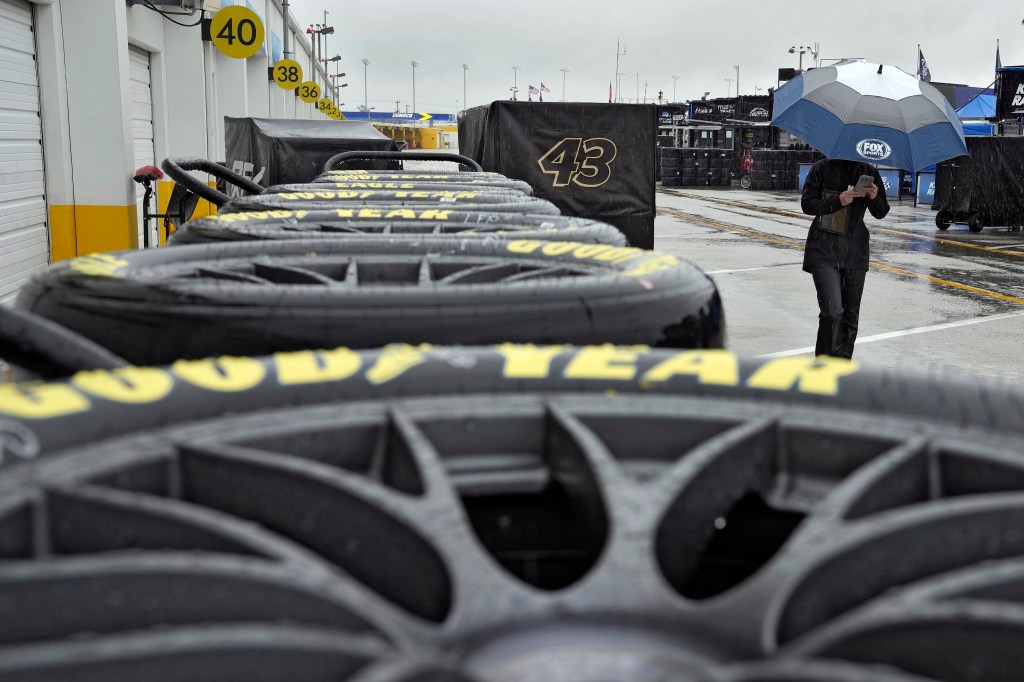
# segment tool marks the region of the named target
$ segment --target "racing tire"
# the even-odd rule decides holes
[[[937,229],[943,231],[947,230],[953,222],[953,215],[949,210],[943,209],[936,214],[935,220]]]
[[[402,240],[368,236],[359,238],[235,242],[86,256],[56,264],[23,285],[17,305],[66,326],[136,364],[158,364],[222,354],[259,355],[279,351],[340,346],[371,348],[393,343],[479,344],[505,342],[642,344],[673,347],[722,347],[726,321],[714,282],[693,265],[674,256],[630,247],[537,240],[486,240],[433,237]]]
[[[457,235],[463,238],[540,239],[554,241],[571,241],[627,246],[625,236],[614,226],[588,219],[563,216],[476,212],[441,212],[431,209],[426,216],[400,209],[391,217],[387,211],[374,211],[378,218],[340,217],[337,211],[317,211],[303,212],[279,211],[227,214],[193,220],[180,228],[169,238],[168,245],[255,240],[301,239],[350,237],[360,235],[421,238],[426,235],[450,236]]]
[[[68,382],[0,391],[0,429],[34,455],[0,462],[0,594],[9,618],[0,630],[0,670],[11,680],[334,680],[431,681],[580,680],[580,670],[620,670],[618,678],[715,682],[1009,682],[1022,669],[1020,595],[1024,580],[1024,393],[1014,387],[865,370],[845,360],[800,358],[740,360],[727,351],[671,351],[605,347],[551,349],[504,346],[431,350],[401,347],[362,353],[292,354],[259,360],[227,359],[84,374]]]
[[[477,192],[481,193],[517,196],[532,196],[533,192],[528,185],[526,191],[510,184],[496,185],[477,183],[463,183],[401,180],[397,179],[388,181],[343,181],[276,185],[267,188],[265,194],[274,194],[298,192],[316,192],[326,190],[366,190],[383,191],[452,192]]]
[[[553,203],[536,197],[527,196],[513,190],[507,190],[501,193],[476,191],[444,191],[422,192],[411,190],[402,191],[368,190],[316,190],[310,191],[253,195],[234,198],[221,207],[217,213],[234,213],[248,211],[287,210],[328,210],[356,206],[388,205],[415,208],[455,209],[465,211],[511,212],[559,215],[560,211]]]
[[[312,183],[331,185],[346,184],[358,186],[362,183],[374,189],[376,184],[403,184],[416,183],[434,185],[442,185],[441,190],[451,185],[467,185],[473,187],[488,187],[514,189],[528,195],[533,195],[533,188],[527,183],[520,180],[514,180],[498,174],[442,173],[421,173],[406,171],[393,173],[371,172],[340,174],[333,172],[317,177]]]
[[[124,360],[92,341],[62,326],[44,318],[24,311],[0,306],[0,357],[12,368],[12,375],[16,380],[62,378],[83,370],[102,369],[111,369],[128,365]]]

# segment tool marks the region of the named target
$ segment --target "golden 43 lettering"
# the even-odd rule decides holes
[[[556,188],[568,186],[574,184],[584,188],[594,188],[602,186],[612,178],[612,164],[617,156],[617,147],[613,141],[607,138],[591,138],[567,137],[557,142],[542,155],[537,161],[542,173],[552,176],[552,186]]]
[[[41,420],[87,412],[96,399],[119,404],[141,405],[157,403],[168,398],[180,383],[214,393],[242,393],[270,383],[282,387],[361,380],[371,385],[385,385],[430,360],[431,347],[398,344],[385,347],[376,355],[362,354],[344,347],[331,350],[277,353],[268,360],[239,357],[229,357],[177,362],[167,368],[132,367],[78,373],[66,383],[0,384],[0,415],[32,420]],[[797,390],[806,394],[829,396],[838,394],[841,379],[859,371],[856,362],[832,358],[781,358],[765,361],[744,379],[737,355],[725,350],[692,350],[669,354],[660,353],[652,360],[648,346],[593,346],[577,348],[562,345],[502,344],[491,349],[499,361],[501,378],[519,381],[557,378],[617,382],[644,390],[653,389],[677,377],[689,377],[704,385],[782,391]]]

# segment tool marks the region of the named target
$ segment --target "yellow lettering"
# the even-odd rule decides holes
[[[618,247],[597,255],[595,259],[599,261],[616,262],[622,262],[636,257],[645,252],[637,247]]]
[[[401,375],[414,366],[421,364],[425,361],[425,351],[429,349],[430,345],[423,345],[416,347],[404,344],[391,344],[382,349],[374,366],[366,372],[367,380],[373,384],[380,384],[388,382]]]
[[[769,361],[758,369],[747,381],[747,386],[751,388],[785,391],[796,385],[801,392],[824,395],[835,395],[838,391],[838,378],[857,373],[859,367],[857,363],[849,360],[823,356],[815,358],[780,358]]]
[[[608,245],[598,244],[590,244],[578,248],[572,253],[576,258],[583,259],[590,258],[598,254],[603,253],[614,247]]]
[[[111,254],[101,253],[96,253],[72,259],[69,263],[69,267],[84,274],[99,276],[119,276],[121,269],[130,265],[127,261],[117,258]]]
[[[571,347],[566,345],[538,346],[531,344],[502,344],[495,347],[496,351],[504,357],[505,361],[503,372],[503,376],[507,378],[543,378],[549,375],[551,362],[557,355]]]
[[[350,218],[354,217],[354,209],[337,209],[336,211],[337,217],[342,218]]]
[[[610,345],[592,346],[580,348],[564,370],[564,377],[571,379],[604,379],[631,380],[637,372],[635,365],[639,352],[649,349],[644,346],[620,347]]]
[[[0,413],[16,417],[30,419],[44,419],[87,411],[91,405],[88,399],[68,385],[58,384],[28,383],[30,384],[0,384]]]
[[[383,215],[380,210],[375,208],[363,208],[359,210],[358,216],[361,218],[379,218]]]
[[[512,240],[506,244],[507,250],[512,253],[531,253],[535,251],[539,248],[549,243],[547,242],[536,240]]]
[[[579,242],[549,242],[541,248],[542,253],[551,256],[555,256],[564,254],[581,245]]]
[[[385,214],[384,218],[392,218],[415,219],[416,215],[415,211],[411,209],[396,209]]]
[[[361,359],[358,354],[346,348],[339,348],[328,351],[306,351],[274,354],[274,360],[278,380],[281,385],[292,385],[336,381],[350,377],[358,371],[361,365]]]
[[[695,350],[682,352],[672,356],[653,367],[642,376],[643,382],[664,382],[678,375],[695,375],[700,383],[705,384],[736,386],[739,382],[739,364],[734,353],[724,350]]]
[[[451,213],[450,209],[445,210],[429,209],[424,211],[418,218],[428,220],[447,220]]]
[[[665,254],[644,260],[634,265],[630,270],[619,273],[624,276],[642,276],[656,271],[668,269],[677,266],[679,262],[678,258],[672,255]]]
[[[347,198],[354,193],[348,192],[331,192],[321,191],[323,192],[309,193],[305,193],[308,195],[303,197],[307,199],[320,198],[326,199],[341,198]]]
[[[252,358],[230,357],[221,357],[200,360],[178,361],[171,366],[172,372],[185,381],[199,387],[218,392],[236,392],[250,389],[262,381],[266,372],[262,363]]]
[[[127,367],[106,371],[100,370],[79,372],[71,379],[71,383],[81,390],[104,399],[122,403],[148,403],[157,401],[169,394],[173,386],[173,379],[163,370],[151,368]]]

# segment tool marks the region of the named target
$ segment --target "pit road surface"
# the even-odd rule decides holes
[[[915,207],[908,196],[901,201],[890,199],[891,211],[882,222],[865,216],[871,235],[872,266],[866,281],[854,360],[872,366],[942,370],[951,373],[1021,381],[1024,374],[1024,234],[997,227],[970,234],[965,225],[954,225],[946,232],[937,231],[930,207]],[[812,355],[817,325],[817,306],[811,276],[801,270],[803,246],[811,218],[800,213],[799,192],[761,192],[658,187],[654,248],[692,260],[714,278],[723,297],[728,327],[728,348],[742,355]]]

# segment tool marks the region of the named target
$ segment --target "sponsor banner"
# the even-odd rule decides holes
[[[999,70],[999,88],[997,94],[997,118],[1005,119],[1021,118],[1024,114],[1024,68],[1016,68]]]
[[[344,111],[344,116],[349,120],[370,120],[374,122],[389,123],[404,123],[430,121],[443,124],[454,123],[456,119],[456,114],[440,113],[414,112],[407,113],[403,112],[372,112],[356,111],[352,112]]]
[[[690,118],[699,121],[722,123],[736,122],[767,123],[771,121],[772,100],[767,97],[759,97],[755,99],[741,99],[731,98],[691,102]]]

